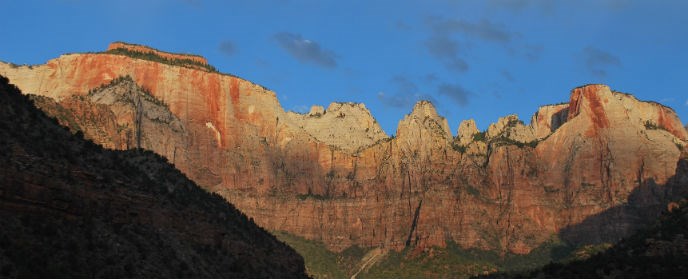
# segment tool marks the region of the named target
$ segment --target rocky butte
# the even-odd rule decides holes
[[[42,65],[20,66],[0,62],[0,73],[37,101],[37,105],[74,131],[78,130],[98,144],[114,149],[143,148],[159,153],[206,190],[220,194],[266,229],[286,232],[324,243],[335,252],[354,245],[399,250],[406,248],[419,249],[456,243],[461,247],[520,254],[528,253],[556,235],[572,243],[615,241],[655,218],[667,202],[688,192],[687,184],[669,179],[677,175],[677,164],[688,157],[688,133],[673,109],[657,103],[642,101],[601,84],[588,85],[572,89],[568,103],[540,107],[526,126],[516,115],[505,116],[481,133],[471,119],[458,124],[458,135],[451,135],[448,120],[438,115],[432,103],[421,101],[399,123],[395,138],[387,136],[363,104],[333,103],[327,108],[315,107],[307,114],[285,112],[272,91],[239,77],[215,72],[202,58],[173,55],[148,48],[115,43],[105,53],[65,54]]]

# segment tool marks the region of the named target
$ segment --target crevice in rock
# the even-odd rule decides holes
[[[408,237],[406,241],[406,247],[409,247],[411,244],[412,238],[416,229],[420,211],[422,203],[423,200],[421,199],[415,211],[414,218],[412,224],[411,229],[409,233]]]

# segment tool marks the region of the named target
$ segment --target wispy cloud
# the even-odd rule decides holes
[[[570,5],[572,4],[582,9],[603,9],[609,12],[617,12],[632,6],[633,3],[638,1],[628,0],[605,0],[583,1],[576,1],[576,3],[568,3],[571,1],[531,0],[486,0],[487,7],[491,9],[504,10],[514,13],[520,13],[526,10],[537,10],[546,15],[553,15],[558,12],[570,10]]]
[[[391,94],[383,91],[378,92],[377,97],[382,104],[389,107],[402,108],[407,108],[413,106],[418,100],[429,100],[436,104],[432,96],[420,92],[417,85],[410,79],[404,76],[399,75],[394,77],[389,81],[397,88],[396,92]]]
[[[400,20],[397,20],[394,25],[398,30],[407,31],[412,29],[412,27],[404,21]]]
[[[423,78],[423,81],[427,83],[433,83],[439,79],[435,73],[428,73],[430,74],[426,74]]]
[[[429,53],[440,61],[443,62],[448,69],[458,72],[465,72],[469,69],[469,65],[464,59],[459,56],[459,46],[458,42],[443,34],[437,34],[425,41],[425,45]]]
[[[429,27],[431,34],[429,38],[424,42],[424,46],[431,55],[443,64],[448,69],[460,73],[468,71],[470,67],[465,58],[465,54],[470,48],[471,44],[465,42],[474,42],[479,41],[496,43],[506,48],[508,48],[516,34],[509,31],[503,25],[495,23],[487,19],[483,19],[479,21],[473,22],[460,19],[449,19],[438,17],[428,17],[425,22]]]
[[[459,106],[466,106],[469,102],[468,98],[471,94],[470,91],[457,84],[443,83],[438,88],[438,93],[443,96],[447,96]]]
[[[511,73],[510,71],[504,69],[500,71],[500,73],[504,79],[510,82],[514,82],[515,80],[515,79]]]
[[[236,53],[237,50],[235,46],[231,41],[227,40],[220,43],[219,48],[220,52],[230,56]]]
[[[594,75],[600,77],[607,77],[607,71],[610,66],[620,67],[622,63],[620,59],[612,54],[603,50],[590,46],[588,46],[583,49],[583,57],[585,65],[590,72]]]
[[[540,57],[544,49],[543,46],[539,45],[525,45],[524,48],[525,56],[529,61],[533,62],[539,60]]]
[[[406,77],[402,75],[398,75],[393,77],[392,77],[391,81],[398,86],[400,91],[406,92],[413,93],[418,91],[418,88],[416,84],[407,77]]]
[[[400,108],[408,107],[412,102],[413,104],[412,95],[402,94],[390,94],[380,90],[377,94],[378,99],[383,105],[391,107]]]
[[[333,68],[337,66],[336,55],[332,51],[322,48],[318,43],[308,39],[303,38],[300,34],[297,34],[285,32],[274,34],[274,38],[278,43],[279,45],[295,58],[300,61],[306,63],[310,63],[327,68]]]
[[[435,17],[429,19],[430,25],[435,32],[440,33],[452,33],[457,32],[476,38],[499,43],[507,43],[512,40],[513,34],[510,32],[502,25],[491,22],[490,20],[484,19],[478,22],[473,22],[457,19],[443,19]]]

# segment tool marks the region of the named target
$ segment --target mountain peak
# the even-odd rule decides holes
[[[480,133],[473,118],[468,120],[463,120],[460,124],[458,128],[457,134],[457,138],[460,145],[466,145],[472,142],[474,135]]]
[[[647,102],[641,101],[629,94],[614,92],[606,85],[595,84],[578,87],[572,90],[567,115],[567,123],[576,119],[584,119],[586,129],[586,135],[591,136],[596,135],[599,130],[613,128],[616,123],[629,122],[639,129],[651,128],[663,130],[681,140],[688,140],[688,134],[684,128],[682,123],[673,109],[655,102]]]
[[[308,114],[287,113],[287,115],[293,125],[305,130],[308,134],[319,141],[346,151],[352,153],[364,147],[371,145],[376,142],[387,137],[387,136],[367,108],[362,103],[342,102],[332,102],[326,110],[323,106],[313,105]]]
[[[400,122],[397,129],[397,134],[399,137],[403,137],[407,135],[412,135],[416,133],[410,130],[416,130],[422,128],[430,130],[444,138],[450,138],[451,134],[447,120],[438,114],[433,104],[429,101],[425,100],[421,100],[415,104],[411,113],[407,115]]]
[[[430,101],[426,100],[421,100],[417,102],[416,102],[410,115],[418,116],[425,117],[423,116],[435,117],[439,117],[439,116],[434,105]]]
[[[503,137],[508,138],[524,143],[529,142],[535,139],[532,128],[524,125],[523,121],[520,120],[517,115],[513,114],[501,118],[495,123],[490,124],[487,131],[486,136],[489,138],[494,138]]]

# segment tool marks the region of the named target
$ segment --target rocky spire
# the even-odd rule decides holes
[[[530,142],[534,140],[535,138],[532,127],[525,126],[523,122],[519,119],[517,115],[507,115],[509,116],[501,117],[496,123],[492,123],[489,127],[485,136],[489,139],[493,139],[501,137],[524,143]]]
[[[445,118],[438,115],[434,106],[431,102],[423,100],[416,103],[411,113],[407,115],[400,122],[397,129],[397,137],[402,138],[413,137],[417,137],[421,131],[426,131],[433,135],[446,139],[451,138],[451,134],[447,120]]]
[[[361,148],[371,145],[378,141],[387,137],[377,121],[373,117],[364,104],[358,103],[347,103],[333,102],[326,110],[321,106],[313,106],[308,114],[287,113],[287,115],[292,124],[303,129],[309,134],[319,141],[329,145],[334,146],[348,152],[355,152]]]
[[[457,140],[459,145],[467,145],[473,141],[474,135],[480,132],[477,127],[476,122],[472,119],[468,119],[470,120],[465,120],[461,122],[458,128]]]

